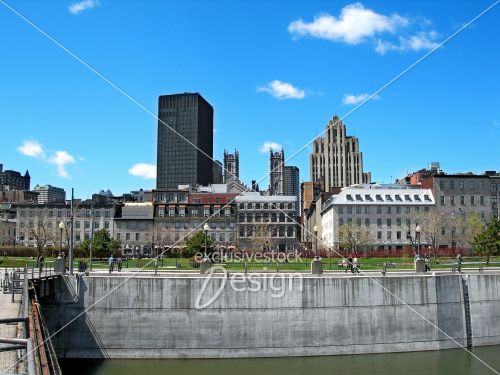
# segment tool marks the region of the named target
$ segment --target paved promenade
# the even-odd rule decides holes
[[[19,316],[20,310],[21,294],[15,294],[15,303],[10,302],[12,297],[10,294],[4,294],[0,290],[0,319],[15,318]],[[9,374],[15,373],[15,368],[11,368],[16,362],[17,351],[9,351],[7,352],[0,352],[0,374],[7,372]],[[0,324],[0,337],[15,338],[17,337],[17,322],[12,324]],[[0,268],[0,279],[4,281],[5,275],[5,270]],[[0,344],[0,347],[7,345],[5,344]]]

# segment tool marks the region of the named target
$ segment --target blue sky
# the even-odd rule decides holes
[[[267,187],[268,155],[260,150],[265,143],[283,145],[287,157],[319,135],[333,115],[344,116],[363,95],[374,92],[493,3],[489,1],[455,1],[452,7],[447,1],[380,2],[300,1],[106,1],[5,1],[10,5],[156,114],[158,95],[180,92],[200,92],[215,108],[214,157],[221,160],[223,148],[240,150],[240,175],[245,182],[263,179],[260,187]],[[156,186],[151,171],[156,161],[156,120],[17,16],[0,0],[0,118],[2,143],[0,161],[8,169],[30,171],[33,185],[48,183],[68,189],[75,187],[77,196],[86,197],[101,189],[111,189],[115,194]],[[500,48],[499,4],[371,101],[345,118],[348,133],[359,137],[365,167],[377,182],[387,182],[438,160],[446,172],[500,170]],[[287,163],[299,166],[302,182],[309,179],[308,147]],[[139,177],[129,172],[138,162],[147,165],[134,168]]]

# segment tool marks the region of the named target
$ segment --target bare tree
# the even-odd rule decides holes
[[[420,213],[416,216],[416,222],[418,222],[421,231],[420,233],[421,239],[428,244],[434,249],[439,245],[440,236],[441,236],[442,229],[446,222],[444,213],[440,212],[436,210],[429,211]]]
[[[357,251],[360,246],[369,246],[375,243],[375,239],[370,229],[364,226],[359,226],[352,223],[348,223],[340,226],[339,229],[339,234],[340,246],[354,252],[354,253],[357,258]]]
[[[49,242],[55,243],[57,237],[57,233],[52,226],[55,222],[49,216],[49,210],[45,208],[28,209],[29,214],[27,216],[20,218],[19,222],[20,226],[20,231],[24,232],[27,235],[28,239],[34,241],[37,252],[37,260],[41,257],[46,246]]]

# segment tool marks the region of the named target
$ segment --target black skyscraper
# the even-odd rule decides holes
[[[157,189],[165,189],[176,188],[180,184],[196,184],[207,185],[212,182],[213,168],[213,108],[199,93],[185,93],[181,94],[165,95],[159,97],[158,104],[158,118],[162,121],[158,121],[157,166]],[[171,130],[168,126],[175,130],[178,134]],[[182,138],[179,134],[186,138]]]

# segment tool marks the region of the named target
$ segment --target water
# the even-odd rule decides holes
[[[61,361],[63,374],[80,375],[130,375],[134,374],[147,375],[165,374],[172,375],[230,375],[264,375],[268,374],[291,375],[340,374],[358,375],[365,374],[376,375],[399,374],[407,375],[424,374],[428,375],[493,374],[500,372],[500,346],[473,348],[473,353],[494,368],[497,372],[488,368],[463,349],[458,349],[427,352],[359,355],[320,357],[264,358],[252,359],[203,359],[159,360],[105,360],[101,361],[81,360],[73,360]]]

